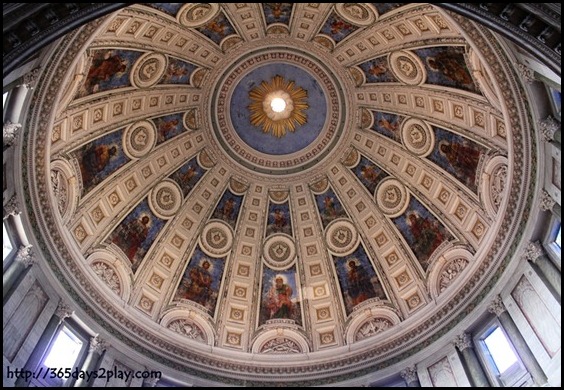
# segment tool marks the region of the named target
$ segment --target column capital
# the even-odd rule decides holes
[[[61,322],[66,318],[71,316],[75,312],[70,308],[71,307],[62,301],[60,301],[55,311],[55,317],[56,315],[59,319],[60,317]]]
[[[506,308],[502,300],[501,296],[498,295],[492,302],[489,306],[488,309],[489,312],[494,314],[499,317],[502,313],[506,311]]]
[[[108,342],[98,336],[91,337],[88,351],[91,352],[95,352],[99,354],[102,354],[110,346]]]
[[[417,381],[418,381],[417,370],[416,366],[412,366],[406,368],[400,372],[400,376],[405,380],[407,384]]]
[[[521,63],[518,63],[516,69],[519,74],[524,81],[528,84],[531,84],[536,81],[535,75],[533,70],[527,66]]]
[[[533,242],[530,242],[525,248],[523,254],[523,256],[525,259],[534,263],[538,258],[544,255],[544,251],[541,244],[537,241]]]
[[[26,245],[28,246],[20,246],[18,250],[16,255],[15,260],[16,261],[20,262],[25,268],[29,267],[35,263],[36,262],[36,258],[33,254],[31,245]]]
[[[142,387],[156,387],[157,384],[159,380],[159,378],[152,378],[151,377],[143,379],[143,382]],[[148,370],[146,371],[150,371],[152,370]]]
[[[548,117],[539,121],[539,127],[544,141],[547,142],[554,140],[555,133],[561,129],[561,123],[556,120],[556,119],[549,115]]]
[[[21,213],[19,206],[19,203],[15,194],[14,194],[3,207],[4,213],[3,219],[5,219],[9,217],[10,216],[15,216]]]
[[[24,85],[29,89],[33,89],[39,77],[41,69],[41,67],[37,67],[23,75],[23,85]]]
[[[14,144],[19,132],[19,130],[22,126],[22,125],[18,123],[14,123],[9,120],[7,120],[7,121],[3,123],[3,141],[4,147],[9,147],[13,145]]]
[[[453,341],[454,345],[461,351],[472,347],[472,339],[470,334],[468,333],[463,333],[456,336]]]
[[[542,190],[541,195],[540,202],[539,206],[541,210],[546,211],[551,211],[554,206],[556,202],[555,201],[552,197],[546,190]]]

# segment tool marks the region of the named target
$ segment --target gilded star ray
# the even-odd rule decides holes
[[[269,82],[263,81],[260,85],[249,92],[249,96],[252,102],[249,106],[250,113],[250,121],[253,126],[262,127],[263,133],[270,133],[278,138],[284,136],[288,131],[294,132],[298,126],[304,125],[307,121],[307,117],[305,110],[309,107],[307,103],[307,91],[295,85],[295,82],[286,80],[282,76],[277,75]],[[271,110],[269,106],[264,104],[269,95],[279,93],[284,96],[290,96],[285,99],[287,106],[286,110],[291,110],[291,112],[278,115]]]

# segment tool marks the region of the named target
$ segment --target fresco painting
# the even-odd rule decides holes
[[[226,17],[223,12],[219,12],[217,16],[213,19],[208,22],[204,25],[195,29],[200,32],[214,42],[219,45],[223,39],[230,35],[236,34],[235,30],[229,21]]]
[[[426,272],[430,264],[429,259],[437,248],[444,242],[453,239],[453,237],[437,218],[428,210],[413,196],[412,196],[408,207],[406,213],[392,220],[404,238],[425,272]]]
[[[344,302],[347,315],[351,314],[354,307],[367,300],[373,298],[387,299],[385,292],[379,279],[362,245],[360,245],[353,253],[347,256],[333,258]]]
[[[135,62],[144,52],[125,50],[109,50],[95,50],[90,53],[91,64],[83,84],[78,91],[78,98],[96,93],[131,86],[130,79],[130,72],[132,67]]]
[[[183,113],[177,113],[160,117],[154,118],[152,120],[157,130],[157,139],[156,144],[158,145],[188,130],[183,126]]]
[[[361,182],[364,186],[370,193],[370,194],[374,194],[375,190],[377,186],[384,178],[388,176],[388,173],[383,170],[368,159],[364,156],[361,156],[360,160],[358,165],[352,168],[353,173],[359,178]]]
[[[365,62],[358,65],[364,73],[366,79],[366,83],[398,82],[398,81],[393,74],[390,68],[388,61],[386,57],[379,57]]]
[[[292,10],[292,3],[262,3],[262,6],[267,26],[274,23],[282,23],[288,25],[290,21]]]
[[[380,16],[384,14],[400,7],[408,3],[371,3],[377,10]]]
[[[324,228],[326,228],[329,223],[336,219],[341,218],[347,218],[348,216],[342,205],[340,201],[332,189],[328,188],[323,194],[315,195],[316,202],[322,222]]]
[[[71,155],[78,163],[82,179],[83,195],[87,194],[92,189],[130,161],[123,151],[122,139],[123,135],[123,129],[116,131],[95,140],[72,152]]]
[[[298,286],[296,281],[297,277],[295,266],[283,271],[276,271],[264,266],[262,280],[263,282],[261,294],[261,301],[259,317],[259,326],[270,320],[283,319],[293,320],[298,325],[302,324]]]
[[[191,75],[197,67],[197,66],[181,60],[169,56],[168,61],[168,66],[163,76],[159,82],[159,84],[183,84],[187,85],[190,83],[190,79]]]
[[[170,179],[175,181],[179,185],[182,190],[184,198],[186,197],[199,181],[205,172],[205,170],[199,165],[197,161],[197,157],[194,157],[169,176]]]
[[[243,196],[233,194],[228,188],[224,193],[213,213],[212,218],[218,219],[222,220],[227,223],[235,230],[235,228],[240,210],[242,204]]]
[[[375,111],[373,113],[374,119],[374,123],[371,129],[378,133],[399,143],[401,143],[401,123],[405,117],[394,114]]]
[[[149,207],[147,199],[144,199],[138,206],[134,208],[109,236],[109,241],[119,247],[126,256],[131,261],[131,270],[135,273],[146,254],[155,240],[161,229],[164,225],[164,221],[153,214]]]
[[[289,206],[287,202],[280,204],[272,203],[272,201],[269,205],[266,232],[266,236],[276,233],[283,233],[287,234],[291,236],[292,234],[291,216]]]
[[[330,37],[337,43],[341,41],[358,29],[358,27],[349,23],[339,16],[334,12],[332,12],[319,32]]]
[[[477,172],[480,160],[486,154],[487,149],[468,139],[459,135],[434,126],[433,127],[436,141],[434,151],[427,157],[436,164],[454,176],[459,181],[475,193],[477,193],[478,187],[476,181]]]
[[[480,92],[472,77],[467,65],[465,58],[465,51],[463,47],[457,46],[442,46],[440,47],[433,47],[413,50],[414,53],[420,57],[426,68],[427,74],[427,78],[426,83],[436,85],[460,89],[476,93]]]
[[[213,316],[218,298],[226,260],[225,258],[213,258],[204,254],[199,246],[197,246],[181,279],[175,295],[174,300],[190,300],[202,306]]]
[[[180,9],[185,3],[147,3],[146,5],[156,9],[169,15],[175,17],[178,12]]]

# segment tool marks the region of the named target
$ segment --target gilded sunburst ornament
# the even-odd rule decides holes
[[[262,126],[263,132],[271,134],[279,138],[283,136],[289,131],[294,132],[297,126],[305,124],[307,121],[305,110],[309,107],[307,103],[307,91],[295,85],[295,81],[286,81],[282,76],[277,75],[268,82],[264,81],[260,85],[249,92],[249,96],[252,102],[249,106],[251,124],[258,127]]]

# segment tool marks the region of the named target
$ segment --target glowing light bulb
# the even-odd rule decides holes
[[[273,111],[278,113],[284,111],[284,110],[286,107],[286,103],[284,99],[280,98],[273,98],[270,104]]]

